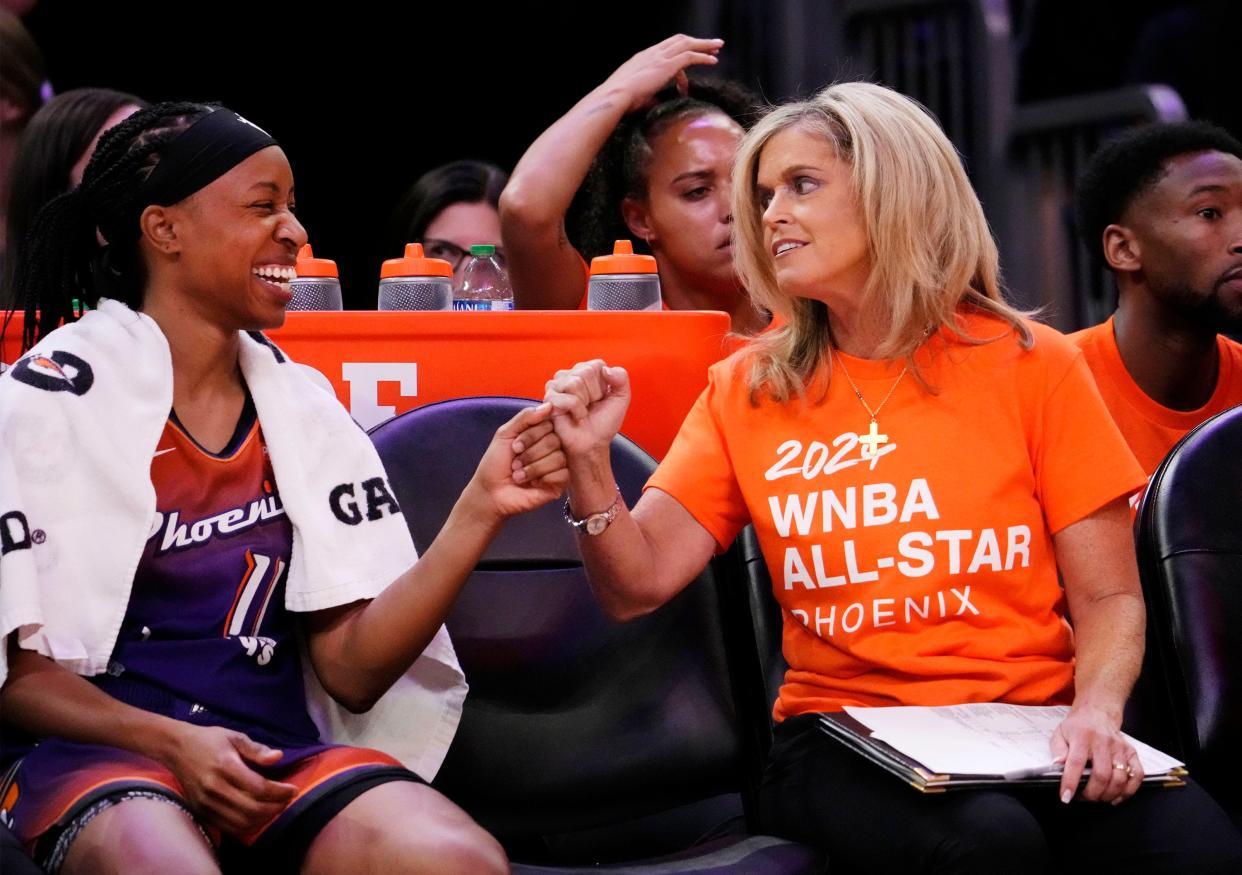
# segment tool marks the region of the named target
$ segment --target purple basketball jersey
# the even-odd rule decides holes
[[[136,575],[127,611],[107,675],[98,679],[99,686],[132,704],[198,722],[252,727],[278,746],[314,744],[319,736],[307,713],[294,616],[284,608],[284,592],[291,551],[292,528],[282,506],[259,426],[250,406],[229,447],[220,456],[206,452],[172,419],[167,423],[152,462],[151,475],[157,494],[157,516]]]

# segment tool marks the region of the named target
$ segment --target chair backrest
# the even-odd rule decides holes
[[[781,609],[773,593],[771,578],[753,526],[747,526],[739,536],[737,545],[741,555],[745,591],[758,672],[757,682],[763,703],[761,728],[764,754],[771,741],[771,714],[788,666],[783,655],[783,617]]]
[[[716,577],[712,566],[665,607],[630,623],[616,623],[603,614],[589,588],[572,532],[556,503],[510,521],[499,534],[458,597],[447,624],[471,687],[459,731],[435,785],[508,844],[600,829],[698,801],[739,794],[743,784],[743,729],[739,726],[721,628]],[[503,398],[469,398],[422,407],[382,424],[371,432],[419,550],[427,550],[498,426],[531,401]],[[624,499],[632,506],[656,463],[630,440],[619,436],[612,444],[613,468]],[[690,818],[686,829],[701,833],[705,825]]]
[[[1070,331],[1103,321],[1116,308],[1115,287],[1110,273],[1082,242],[1075,226],[1073,201],[1077,179],[1100,144],[1132,126],[1157,121],[1175,121],[1187,118],[1185,108],[1177,94],[1164,85],[1141,85],[1071,97],[1053,99],[1019,106],[1013,116],[1013,127],[1007,160],[1006,195],[991,216],[1001,243],[1002,262],[1014,301],[1023,308],[1048,307],[1047,319],[1061,330]]]
[[[1242,405],[1219,414],[1188,433],[1170,453],[1153,476],[1141,504],[1137,524],[1137,550],[1149,620],[1156,633],[1149,642],[1163,670],[1182,756],[1193,774],[1228,808],[1242,809],[1242,761],[1236,755],[1236,741],[1242,737],[1242,453]]]

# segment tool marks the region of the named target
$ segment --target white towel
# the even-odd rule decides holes
[[[18,630],[20,643],[85,676],[105,671],[126,611],[136,569],[156,517],[156,497],[150,478],[150,464],[172,404],[172,365],[167,341],[152,319],[107,299],[83,318],[48,335],[0,377],[0,636]],[[240,366],[257,411],[284,506],[293,527],[293,547],[285,603],[292,611],[313,611],[374,597],[417,559],[403,516],[381,501],[368,515],[366,497],[388,483],[374,446],[335,398],[322,390],[262,335],[241,335]],[[350,715],[325,693],[307,665],[308,709],[326,739],[384,750],[429,781],[438,770],[459,721],[467,685],[443,626],[414,665],[367,715]],[[355,497],[363,512],[338,517],[329,498],[334,489]],[[7,658],[0,646],[0,683],[7,673]]]

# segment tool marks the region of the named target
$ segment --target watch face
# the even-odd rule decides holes
[[[586,521],[585,526],[587,533],[591,535],[599,535],[607,528],[609,521],[605,514],[592,514]]]

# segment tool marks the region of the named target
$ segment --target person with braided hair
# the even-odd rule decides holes
[[[733,153],[756,112],[755,101],[737,84],[688,79],[688,67],[715,64],[723,41],[676,35],[633,56],[534,141],[518,163],[500,199],[501,228],[517,307],[528,309],[574,309],[582,301],[587,275],[583,259],[612,252],[614,239],[629,237],[643,240],[657,260],[663,298],[668,309],[715,309],[730,313],[733,330],[746,335],[760,330],[769,318],[754,307],[736,276],[732,265],[732,219],[729,197]]]
[[[567,477],[545,404],[526,409],[499,430],[434,544],[418,559],[374,448],[332,396],[323,393],[259,331],[282,324],[295,255],[307,236],[296,216],[292,169],[274,138],[226,108],[165,102],[139,111],[104,134],[78,188],[54,199],[35,218],[16,276],[30,350],[0,377],[0,629],[8,650],[0,653],[0,712],[5,723],[0,815],[49,873],[111,873],[255,871],[427,873],[508,871],[504,851],[470,817],[422,781],[433,776],[454,733],[466,687],[441,622],[462,584],[504,519],[554,499]],[[75,321],[73,298],[91,308]]]

